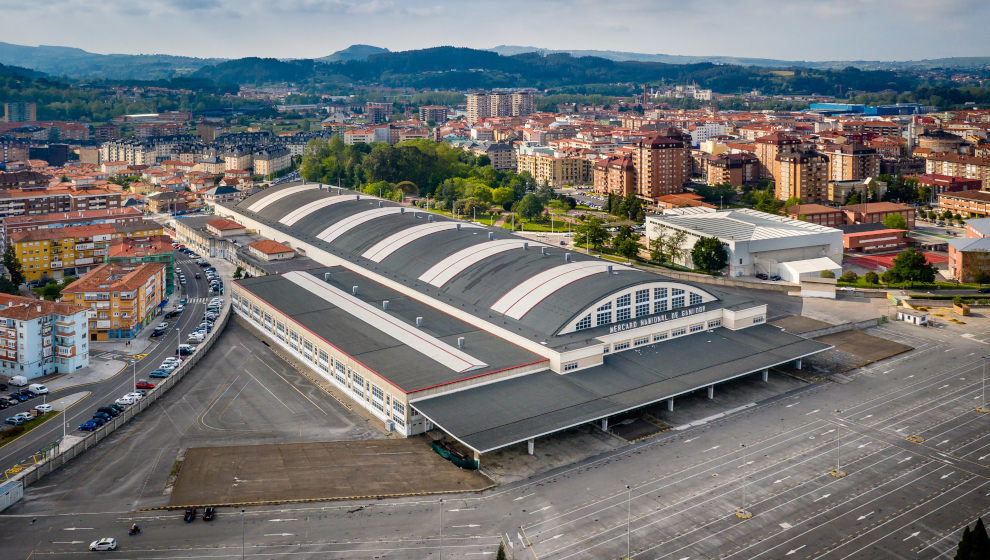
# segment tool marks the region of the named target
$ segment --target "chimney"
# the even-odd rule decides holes
[[[419,316],[421,317],[416,317],[416,320],[415,320],[417,328],[422,328],[423,326],[423,317]]]
[[[458,337],[457,341],[458,347],[463,349],[465,345],[465,337]]]
[[[357,296],[359,291],[359,287],[357,285],[353,285],[355,286],[352,286],[352,294],[355,296]]]
[[[389,300],[383,300],[382,304],[383,310],[388,310],[389,308],[389,304],[390,304]]]
[[[331,273],[327,272],[325,273],[324,274],[324,278],[325,282],[330,283],[331,281]]]

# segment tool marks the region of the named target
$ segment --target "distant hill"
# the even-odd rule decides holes
[[[205,66],[197,70],[192,76],[196,78],[206,78],[218,83],[247,84],[259,84],[281,82],[301,82],[314,77],[314,61],[309,59],[289,60],[281,60],[270,58],[249,57],[240,59],[224,61],[214,65]]]
[[[555,50],[528,46],[500,45],[488,50],[507,56],[528,53],[548,54],[565,53],[578,57],[585,56],[598,57],[616,61],[658,62],[670,64],[688,64],[705,63],[768,67],[796,67],[820,69],[838,69],[852,67],[867,70],[876,70],[880,69],[897,70],[944,68],[973,69],[990,67],[990,57],[956,57],[910,61],[870,61],[866,60],[840,61],[807,61],[725,56],[696,56],[640,53],[621,51],[597,50]]]
[[[224,59],[208,59],[156,54],[99,54],[72,47],[50,46],[26,46],[0,42],[0,64],[21,66],[43,72],[50,75],[80,78],[142,79],[149,80],[162,79],[191,74],[204,65],[217,63]]]
[[[391,52],[387,48],[361,44],[355,44],[343,49],[335,52],[330,55],[315,60],[322,62],[338,62],[356,60],[365,60],[371,55]]]
[[[31,78],[47,77],[44,73],[29,69],[16,66],[0,64],[0,75],[15,76],[21,76]]]

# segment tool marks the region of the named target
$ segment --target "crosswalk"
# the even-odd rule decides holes
[[[197,297],[193,298],[186,298],[186,302],[187,304],[194,303],[208,303],[211,298],[209,297]]]

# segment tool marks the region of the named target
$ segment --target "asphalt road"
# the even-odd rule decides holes
[[[447,496],[442,507],[437,498],[250,508],[244,513],[222,509],[216,522],[183,524],[180,512],[134,512],[137,506],[153,502],[157,488],[134,499],[126,492],[113,492],[115,478],[149,456],[159,442],[142,440],[138,433],[168,433],[169,417],[178,427],[193,421],[201,401],[185,403],[204,391],[198,384],[180,384],[188,392],[168,396],[171,403],[128,437],[108,441],[33,489],[0,523],[0,547],[14,558],[33,557],[67,558],[80,553],[87,541],[113,535],[122,541],[121,558],[215,558],[240,556],[242,532],[247,557],[284,558],[440,558],[441,540],[444,557],[465,558],[493,556],[500,539],[511,542],[516,558],[617,558],[626,554],[627,537],[633,558],[712,558],[893,559],[950,557],[962,525],[990,512],[990,416],[974,412],[981,399],[980,357],[990,339],[988,330],[921,330],[901,325],[878,327],[875,333],[915,345],[917,350],[852,372],[848,382],[817,384],[698,427],[676,431],[516,484],[508,485],[479,496]],[[198,383],[214,380],[219,390],[232,371],[192,377]],[[127,537],[124,530],[133,518],[145,528],[140,537]],[[212,368],[227,359],[223,350],[209,355],[203,366]],[[753,513],[752,519],[741,520],[735,513],[741,506]],[[828,472],[838,466],[847,475],[838,479]],[[909,434],[925,438],[921,444],[906,441]],[[164,457],[156,469],[168,469]]]
[[[189,333],[201,322],[206,304],[195,299],[207,299],[208,286],[205,278],[197,280],[193,275],[203,269],[181,253],[177,253],[177,265],[186,273],[187,285],[171,298],[176,300],[184,298],[188,301],[183,312],[170,330],[148,351],[147,356],[137,362],[136,375],[132,375],[132,367],[127,367],[114,377],[101,382],[54,391],[47,396],[49,401],[83,391],[91,391],[89,396],[68,410],[67,414],[69,430],[75,430],[78,425],[91,418],[96,409],[111,403],[122,395],[133,390],[133,378],[147,378],[147,374],[158,368],[164,358],[173,355],[178,344],[186,341],[179,339],[179,332]],[[49,422],[29,432],[24,436],[0,448],[0,471],[5,470],[29,457],[38,450],[62,437],[62,427],[60,422]],[[3,411],[5,416],[11,416],[18,412],[29,410],[42,401],[36,398]]]

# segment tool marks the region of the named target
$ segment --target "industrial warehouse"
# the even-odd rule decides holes
[[[315,183],[290,183],[262,191],[235,204],[217,206],[217,213],[260,235],[295,249],[310,267],[234,282],[232,293],[237,312],[382,422],[385,428],[408,436],[438,429],[472,450],[479,461],[482,454],[526,441],[532,454],[535,438],[594,421],[606,426],[609,417],[664,401],[673,408],[675,397],[705,389],[711,397],[716,384],[767,370],[829,349],[827,345],[790,334],[766,323],[766,306],[747,299],[519,237],[504,230],[448,218],[397,203]]]

